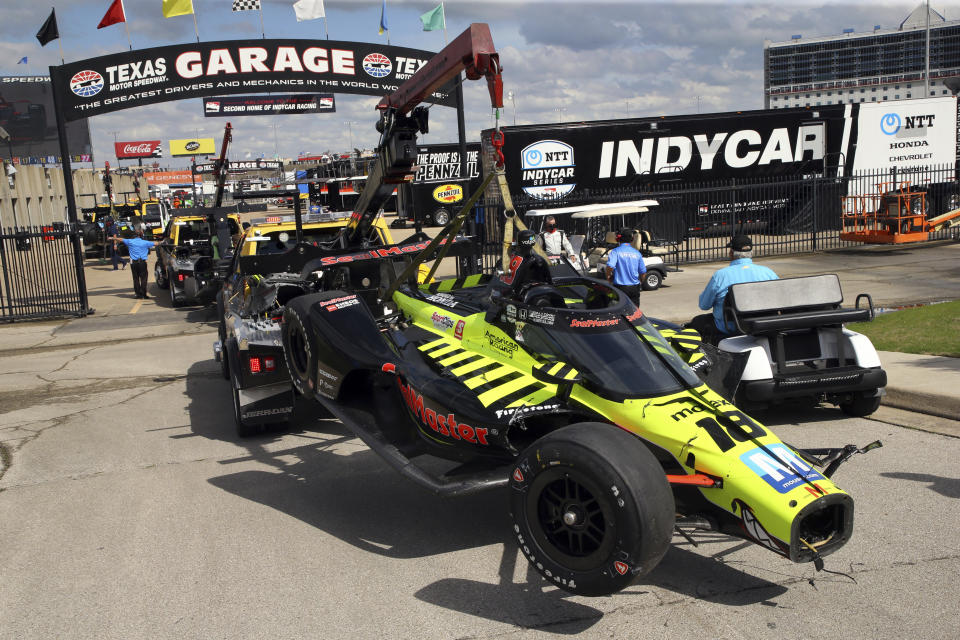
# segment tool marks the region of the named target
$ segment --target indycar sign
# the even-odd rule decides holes
[[[154,140],[152,141],[139,141],[115,142],[115,154],[118,159],[137,158],[162,157],[161,140]]]
[[[308,93],[322,91],[382,96],[395,90],[427,63],[434,54],[428,51],[369,43],[317,40],[272,39],[195,43],[143,49],[94,58],[51,68],[51,79],[67,121],[138,106],[182,99],[259,91]],[[424,100],[453,107],[452,81]]]
[[[209,98],[204,98],[204,117],[225,117],[259,115],[301,114],[312,113],[331,113],[336,112],[334,94],[296,94],[290,95],[228,96]]]

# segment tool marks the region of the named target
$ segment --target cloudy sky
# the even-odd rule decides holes
[[[451,39],[473,22],[488,22],[504,68],[505,92],[514,92],[501,116],[505,124],[525,124],[762,108],[762,41],[785,41],[793,34],[808,36],[834,35],[849,27],[859,32],[896,27],[919,3],[882,1],[859,4],[800,0],[757,3],[736,1],[692,2],[681,0],[663,2],[568,0],[521,2],[514,0],[446,0],[447,32]],[[95,29],[112,0],[40,0],[36,2],[5,2],[0,12],[0,75],[46,74],[47,65],[60,63],[56,41],[41,48],[34,35],[52,7],[56,7],[64,56],[70,62],[127,50],[124,25]],[[234,118],[233,158],[278,152],[283,157],[376,146],[374,97],[338,94],[336,114]],[[90,125],[96,161],[113,160],[113,139],[134,140],[222,136],[223,119],[203,117],[200,98],[122,111],[91,118]],[[160,0],[125,0],[127,20],[134,49],[195,41],[191,16],[163,19]],[[325,0],[329,39],[387,44],[386,35],[378,35],[381,0]],[[260,15],[256,12],[232,13],[230,0],[193,0],[201,40],[260,38]],[[437,0],[386,0],[390,44],[436,51],[444,46],[443,32],[422,32],[418,15],[436,6]],[[262,0],[266,38],[324,38],[324,20],[296,23],[290,0]],[[494,121],[484,82],[465,84],[468,137],[473,140]],[[449,142],[457,137],[454,111],[440,107],[431,111],[431,131],[425,142]],[[960,1],[932,3],[949,20],[960,19]],[[15,63],[27,55],[29,65]]]

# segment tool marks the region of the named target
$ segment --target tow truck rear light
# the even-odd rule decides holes
[[[182,282],[186,279],[185,278],[184,274],[180,273],[179,275],[178,273],[178,281]]]
[[[276,370],[276,359],[273,357],[262,357],[251,356],[249,359],[249,367],[250,373],[256,374],[266,372],[272,372]]]
[[[265,219],[266,223],[279,223],[283,221],[283,216],[267,216]]]

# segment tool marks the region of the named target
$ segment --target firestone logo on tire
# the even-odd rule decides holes
[[[71,90],[76,96],[89,98],[96,95],[104,88],[104,80],[101,74],[95,71],[89,70],[85,70],[77,73],[70,79],[69,84]]]
[[[367,74],[373,77],[382,78],[390,74],[392,70],[392,63],[390,59],[382,54],[378,53],[370,53],[362,59],[362,67]]]

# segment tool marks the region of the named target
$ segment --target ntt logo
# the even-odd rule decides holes
[[[900,130],[902,123],[900,116],[894,112],[883,115],[880,121],[880,127],[882,132],[887,135],[895,135]]]

